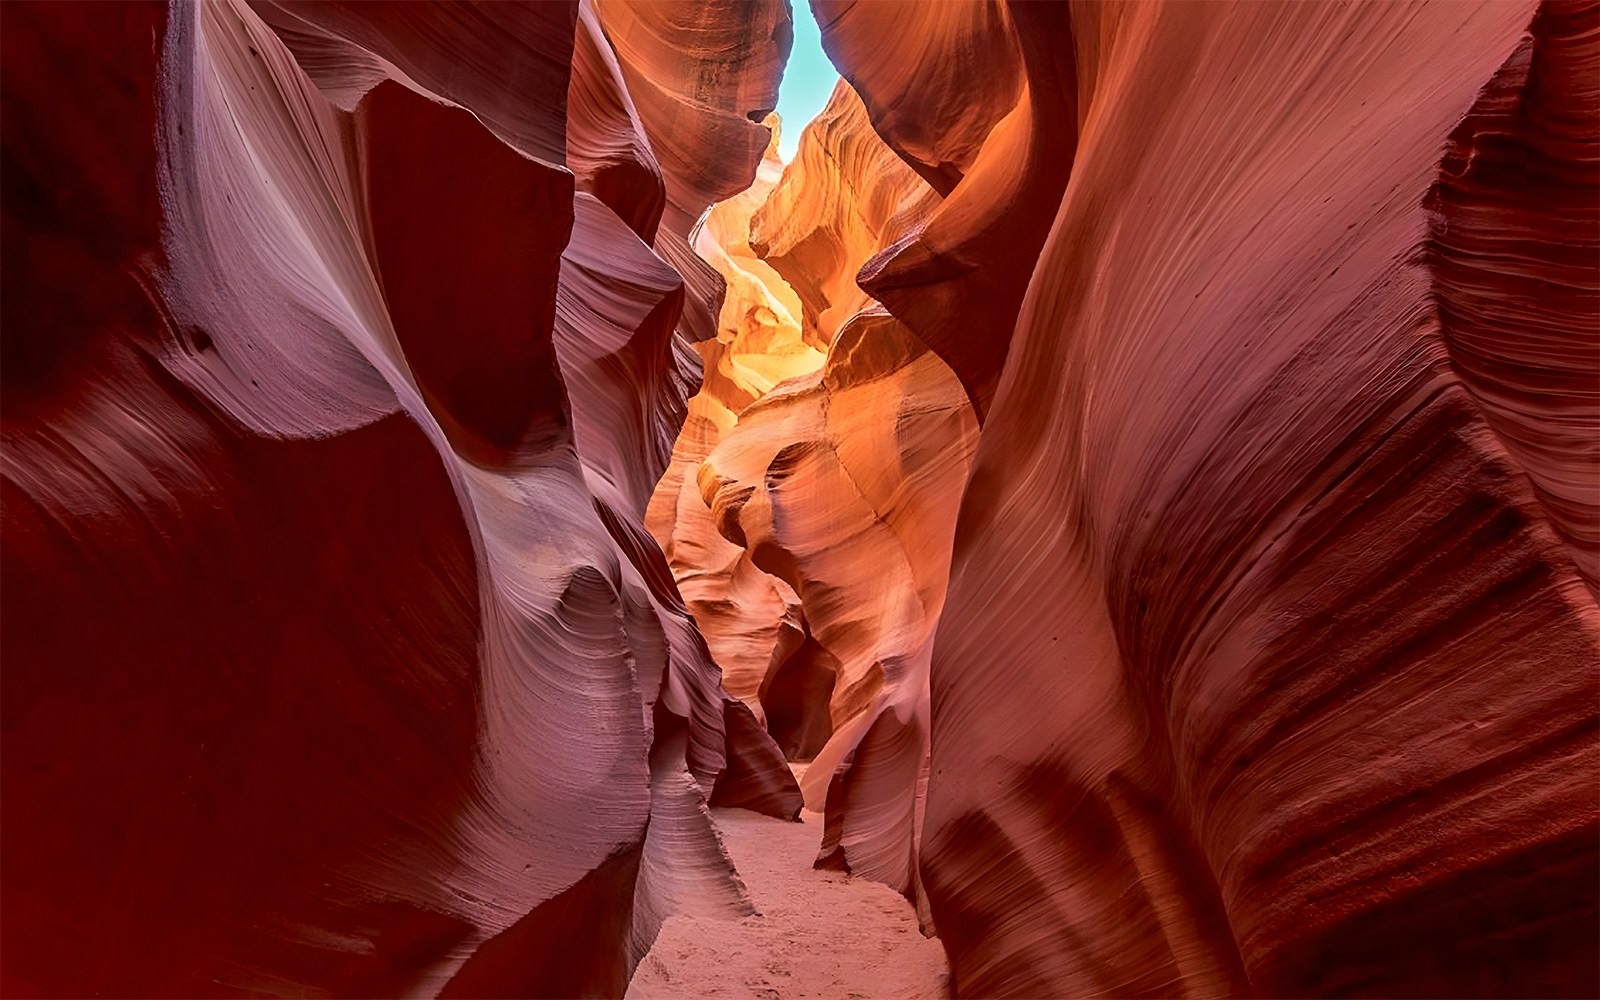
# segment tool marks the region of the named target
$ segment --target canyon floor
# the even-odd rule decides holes
[[[821,815],[806,811],[803,823],[790,823],[741,809],[713,809],[712,816],[758,912],[737,922],[681,916],[671,918],[638,968],[626,995],[631,1000],[676,1000],[680,998],[769,998],[773,1000],[918,1000],[949,997],[947,960],[940,941],[921,936],[912,906],[887,886],[841,873],[812,869],[823,829]]]

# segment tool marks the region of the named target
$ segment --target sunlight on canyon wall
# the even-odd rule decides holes
[[[1596,224],[1597,11],[1591,3],[1444,8],[817,2],[825,45],[846,79],[744,231],[706,233],[771,265],[800,299],[802,336],[828,355],[825,367],[751,402],[661,488],[678,499],[678,519],[652,522],[680,582],[704,587],[693,613],[730,647],[728,675],[792,759],[809,759],[807,803],[828,813],[820,862],[882,880],[906,893],[945,941],[961,995],[1580,993],[1594,980],[1594,774],[1599,619],[1593,596],[1600,424]]]
[[[824,815],[818,864],[893,886],[943,945],[957,996],[1592,996],[1599,992],[1600,772],[1600,4],[1581,0],[1334,4],[813,0],[823,44],[844,79],[782,165],[772,111],[794,28],[779,0],[584,0],[572,3],[176,2],[4,5],[3,719],[5,994],[35,996],[617,996],[671,915],[740,922],[755,906],[712,822],[711,806]]]

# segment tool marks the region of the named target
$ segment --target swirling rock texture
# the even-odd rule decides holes
[[[782,2],[378,3],[218,0],[202,4],[7,4],[3,10],[4,358],[3,990],[9,995],[618,995],[669,914],[736,919],[752,905],[710,823],[708,803],[796,816],[802,799],[783,758],[805,762],[805,801],[826,813],[819,862],[883,881],[917,902],[963,996],[1592,996],[1600,992],[1596,717],[1600,678],[1600,5],[1572,0],[1395,4],[815,0],[825,46],[846,80],[783,169],[769,116],[792,31]]]
[[[798,293],[805,337],[829,353],[823,376],[786,383],[745,407],[699,466],[696,483],[719,534],[796,592],[805,639],[828,658],[776,650],[757,698],[790,757],[809,757],[827,730],[791,719],[828,691],[827,743],[807,774],[808,799],[827,781],[825,857],[916,894],[919,874],[961,996],[1591,994],[1596,984],[1596,713],[1600,618],[1594,601],[1597,453],[1597,10],[1592,4],[1307,6],[1155,4],[819,3],[825,46],[861,100],[839,94],[754,220],[749,243]],[[890,565],[940,574],[938,517],[913,532],[925,555],[864,540],[896,524],[893,504],[846,505],[880,474],[914,477],[880,428],[827,426],[844,408],[827,377],[860,348],[937,352],[984,423],[955,530],[949,589],[931,653],[930,773],[919,797],[916,768],[885,767],[860,734],[883,720],[862,694],[909,707],[914,641],[938,597],[910,616],[883,600]],[[922,494],[936,497],[966,474],[955,421],[924,429]],[[929,186],[903,215],[863,208],[907,167]],[[893,151],[905,166],[848,169],[843,132],[863,151]],[[902,382],[877,391],[911,402],[946,398]],[[882,143],[840,126],[849,113],[867,117]],[[853,454],[849,486],[829,478],[840,451]],[[916,745],[921,720],[884,738]]]
[[[756,568],[743,547],[719,535],[696,485],[699,466],[746,407],[786,379],[817,370],[824,356],[803,341],[797,319],[802,309],[793,291],[771,267],[755,256],[748,245],[749,219],[775,185],[782,170],[775,131],[753,184],[744,192],[713,207],[695,237],[697,250],[727,285],[714,337],[695,344],[704,375],[700,391],[692,398],[668,468],[652,497],[646,523],[660,542],[687,605],[723,671],[723,687],[749,705],[764,726],[767,722],[758,693],[770,668],[792,651],[801,632],[798,597],[780,580]]]
[[[828,817],[819,863],[873,877],[920,901],[915,860],[918,790],[927,759],[927,671],[932,632],[944,594],[955,512],[977,434],[971,404],[949,368],[857,286],[854,275],[866,261],[934,211],[940,196],[878,138],[856,93],[841,81],[828,105],[803,133],[795,161],[777,178],[776,163],[747,193],[712,210],[696,244],[729,282],[717,350],[706,352],[708,375],[654,503],[651,520],[686,598],[724,669],[724,684],[756,709],[791,759],[813,762],[806,779],[808,804]]]
[[[881,3],[817,3],[825,42],[887,142],[947,193],[929,222],[864,267],[859,282],[959,374],[986,418],[957,525],[951,580],[932,656],[932,758],[919,865],[960,995],[1588,995],[1596,992],[1596,686],[1600,623],[1594,599],[1596,56],[1600,33],[1594,5],[949,4],[903,12]],[[1021,76],[924,89],[928,62],[1003,64],[1012,50]]]
[[[712,312],[717,288],[693,287],[650,245],[661,214],[748,184],[758,161],[716,127],[682,135],[697,166],[659,157],[654,128],[752,102],[775,88],[788,12],[778,3],[722,7],[714,22],[752,54],[730,65],[705,24],[684,25],[667,60],[640,70],[606,25],[664,17],[662,5],[213,3],[7,6],[4,13],[5,353],[4,991],[9,995],[618,995],[667,913],[747,913],[749,903],[707,819],[708,797],[794,816],[800,797],[778,749],[744,705],[728,695],[641,519],[699,373],[679,330],[688,299]]]

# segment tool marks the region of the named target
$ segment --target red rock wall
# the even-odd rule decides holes
[[[1593,594],[1600,418],[1596,317],[1596,8],[1587,4],[1324,7],[827,3],[816,4],[826,47],[861,99],[841,88],[751,222],[748,243],[797,293],[805,339],[830,353],[823,373],[734,401],[676,489],[678,519],[664,527],[678,576],[707,581],[708,550],[721,558],[719,629],[739,632],[760,709],[792,758],[819,753],[804,783],[828,818],[822,859],[928,899],[961,995],[1584,995],[1597,989],[1595,741],[1600,621]],[[969,479],[956,424],[924,425],[918,446],[836,422],[846,403],[827,373],[851,369],[849,353],[932,347],[960,380],[984,425]],[[919,586],[886,582],[895,560],[868,540],[897,521],[892,504],[850,509],[857,485],[881,478],[930,498],[964,487],[942,617],[937,595],[907,619],[882,602]],[[878,382],[850,407],[939,408],[939,389],[915,380]],[[943,573],[947,532],[920,521],[901,557],[913,573]],[[755,569],[784,580],[795,599],[743,602]],[[937,617],[928,703],[911,637]],[[829,454],[854,456],[851,484],[829,479]]]
[[[4,13],[5,340],[4,972],[7,995],[615,995],[671,911],[737,914],[749,906],[703,811],[710,795],[792,816],[800,800],[777,748],[729,695],[641,519],[699,372],[677,329],[687,297],[714,311],[716,287],[692,287],[648,244],[669,192],[701,184],[652,158],[649,129],[601,19],[577,5],[9,5]],[[708,74],[709,26],[687,24],[655,83],[660,102],[687,78],[737,104],[776,85],[775,57]],[[721,11],[722,29],[772,35],[784,8],[769,3]],[[689,147],[746,183],[756,167],[711,130]]]
[[[669,913],[738,916],[750,906],[707,819],[708,802],[794,815],[802,802],[783,757],[810,761],[805,798],[827,814],[821,859],[905,892],[947,946],[958,996],[1590,996],[1600,993],[1595,729],[1600,692],[1600,238],[1600,6],[1576,1],[1327,5],[816,1],[826,47],[847,80],[782,173],[767,117],[792,33],[779,3],[227,3],[4,7],[4,299],[3,992],[16,995],[615,995]]]
[[[981,4],[941,5],[922,28],[878,42],[890,7],[819,3],[826,46],[860,88],[879,132],[920,170],[931,164],[904,136],[932,132],[957,97],[937,90],[920,122],[911,83],[930,71],[893,53],[942,53],[949,64],[1006,46],[984,33],[1013,30],[1026,94],[972,154],[950,154],[946,197],[926,228],[864,268],[860,284],[951,363],[986,417],[957,527],[950,586],[932,653],[932,750],[920,868],[960,995],[1591,995],[1597,988],[1595,734],[1600,621],[1593,594],[1595,431],[1596,12],[1586,4],[1372,5],[1014,4],[1003,18]],[[969,122],[994,121],[1000,83],[972,89]],[[1039,143],[1057,143],[1035,176]]]
[[[1600,594],[1600,431],[1600,302],[1595,277],[1600,251],[1600,220],[1593,111],[1600,103],[1600,48],[1593,39],[1600,16],[1592,3],[1548,3],[1541,7],[1531,32],[1500,68],[1451,137],[1430,201],[1431,266],[1441,328],[1452,364],[1500,440],[1528,476],[1553,528],[1565,541],[1591,593]]]

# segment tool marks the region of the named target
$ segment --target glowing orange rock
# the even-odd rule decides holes
[[[875,303],[856,283],[856,273],[864,262],[925,220],[939,200],[937,194],[913,172],[874,134],[859,97],[841,80],[824,110],[806,127],[794,161],[786,169],[782,183],[775,187],[748,222],[748,240],[762,263],[781,274],[803,305],[802,321],[807,342],[825,351],[842,324]]]
[[[796,159],[779,178],[773,151],[755,187],[710,212],[696,245],[729,282],[718,343],[701,344],[709,373],[652,506],[651,523],[733,692],[761,710],[769,731],[793,759],[815,760],[807,775],[809,803],[828,817],[821,861],[887,882],[914,898],[919,778],[926,772],[928,645],[943,595],[954,514],[977,432],[969,403],[950,370],[854,284],[859,266],[932,210],[939,196],[877,138],[854,91],[841,84],[827,109],[804,132]]]

